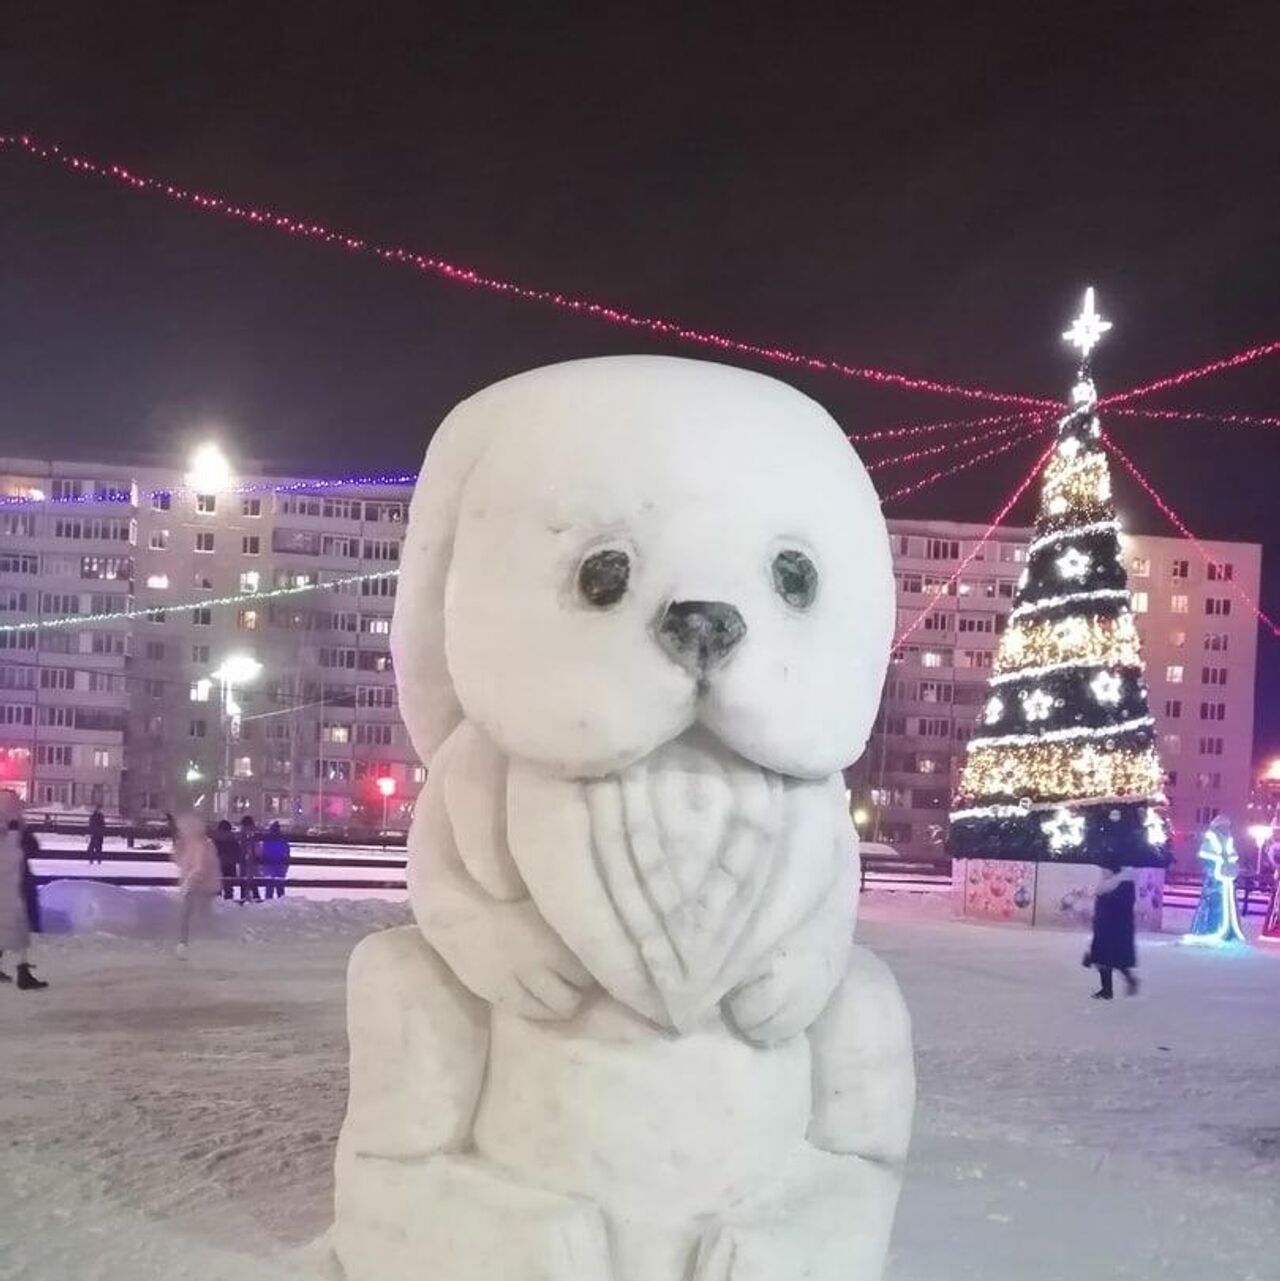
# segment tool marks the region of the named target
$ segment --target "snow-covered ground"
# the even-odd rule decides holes
[[[953,923],[943,896],[866,895],[859,935],[890,962],[903,985],[915,1021],[920,1087],[916,1132],[890,1267],[891,1281],[1088,1281],[1111,1279],[1273,1281],[1280,1276],[1280,951],[1209,952],[1179,945],[1173,935],[1143,944],[1141,996],[1108,1004],[1088,1000],[1092,977],[1080,968],[1081,937]],[[225,936],[196,945],[183,964],[161,943],[94,935],[41,939],[37,960],[53,987],[39,994],[0,991],[0,1278],[93,1281],[280,1281],[309,1268],[297,1249],[326,1228],[331,1192],[330,1164],[345,1094],[343,975],[349,949],[364,932],[406,919],[401,903],[287,901],[230,911]]]

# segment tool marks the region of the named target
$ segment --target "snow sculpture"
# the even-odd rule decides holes
[[[679,359],[629,357],[572,362],[511,378],[462,403],[434,436],[410,514],[392,639],[404,718],[431,773],[410,834],[410,894],[418,926],[372,935],[357,948],[349,968],[350,1102],[338,1149],[334,1248],[349,1281],[874,1281],[881,1273],[910,1127],[914,1088],[908,1017],[894,980],[880,961],[852,944],[857,857],[839,769],[861,753],[876,710],[895,616],[887,533],[866,471],[823,409],[778,381],[730,368]]]

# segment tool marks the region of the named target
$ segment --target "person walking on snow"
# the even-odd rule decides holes
[[[1122,867],[1117,857],[1111,856],[1102,865],[1102,872],[1095,894],[1093,933],[1089,949],[1084,958],[1084,964],[1098,968],[1101,988],[1093,994],[1094,999],[1113,1000],[1113,971],[1119,970],[1125,981],[1127,994],[1135,995],[1139,984],[1132,971],[1136,964],[1135,920],[1136,876],[1133,868]]]
[[[35,883],[28,865],[27,845],[34,845],[34,838],[26,841],[22,825],[20,800],[14,792],[4,789],[0,794],[0,962],[5,953],[14,953],[17,959],[16,986],[21,990],[41,990],[49,985],[34,976],[28,957],[31,933],[38,928],[38,901],[35,891]],[[0,969],[0,982],[13,982],[12,978]]]
[[[176,821],[173,848],[173,861],[179,870],[179,890],[180,902],[178,954],[186,955],[192,923],[197,917],[206,923],[211,916],[213,902],[223,888],[222,870],[214,843],[210,840],[200,819],[195,814],[185,814]]]
[[[106,828],[105,819],[100,806],[95,807],[88,821],[88,834],[87,859],[89,864],[102,863],[102,855]]]
[[[260,850],[261,871],[265,883],[264,898],[269,900],[275,897],[284,898],[286,879],[291,858],[291,850],[289,842],[282,832],[278,821],[273,821],[262,838]]]

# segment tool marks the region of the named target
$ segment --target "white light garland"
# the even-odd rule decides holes
[[[311,592],[331,590],[354,584],[398,577],[400,570],[373,571],[372,572],[305,584],[220,597],[208,597],[180,602],[161,602],[126,610],[75,615],[0,625],[0,633],[80,627],[106,622],[140,618],[156,614],[250,603],[299,595]]]
[[[1029,555],[1045,547],[1075,538],[1099,533],[1118,532],[1118,523],[1115,518],[1087,523],[1040,536],[1030,543],[1028,549]]]
[[[1019,805],[1002,802],[952,811],[949,817],[952,822],[966,819],[1009,818],[1056,810],[1062,807],[1062,801],[1056,800]],[[1070,799],[1073,809],[1094,808],[1102,806],[1115,806],[1131,804],[1140,799],[1159,805],[1167,804],[1167,797],[1163,792],[1146,797],[1110,795]]]
[[[1043,676],[1074,669],[1087,669],[1093,667],[1110,667],[1113,660],[1098,658],[1083,658],[1038,666],[1022,668],[991,677],[987,683],[992,687],[1002,686],[1021,679]],[[1124,664],[1138,671],[1145,671],[1145,664]]]
[[[1010,620],[1051,609],[1062,605],[1088,601],[1121,600],[1127,604],[1129,600],[1129,593],[1127,589],[1098,589],[1064,594],[1059,596],[1043,598],[1036,601],[1023,603],[1012,610],[1009,616]]]
[[[1123,680],[1119,674],[1108,669],[1099,671],[1090,682],[1090,689],[1096,701],[1105,705],[1117,705],[1121,700]]]
[[[1085,577],[1092,565],[1092,558],[1086,553],[1075,547],[1071,547],[1054,561],[1059,575],[1065,578],[1075,580],[1081,580]]]
[[[1146,715],[1110,725],[1097,727],[1075,726],[1035,733],[1012,734],[999,736],[973,735],[966,746],[966,751],[979,747],[987,748],[994,745],[1027,746],[1043,743],[1083,740],[1099,740],[1154,725],[1154,717]]]

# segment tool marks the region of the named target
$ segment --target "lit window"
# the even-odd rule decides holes
[[[147,588],[155,590],[161,590],[169,588],[169,579],[167,574],[152,574],[147,577],[146,582]]]
[[[1144,591],[1135,591],[1131,593],[1130,604],[1133,613],[1146,613],[1149,607],[1148,594]]]
[[[942,655],[936,651],[927,650],[922,652],[921,657],[921,665],[925,667],[934,668],[938,668],[942,666]]]
[[[247,756],[241,756],[234,759],[233,772],[235,777],[240,778],[249,778],[253,776],[252,763],[251,758]]]
[[[1168,683],[1175,684],[1180,684],[1183,680],[1183,669],[1182,665],[1170,665],[1166,667],[1165,678]]]
[[[1187,614],[1189,610],[1189,597],[1184,594],[1175,594],[1170,597],[1170,607],[1172,613],[1179,614]]]
[[[257,629],[259,620],[258,611],[251,609],[246,609],[238,612],[237,622],[237,626],[240,630],[253,631]]]
[[[209,701],[212,683],[208,678],[200,678],[190,685],[190,702],[205,702]]]
[[[107,769],[111,767],[111,755],[109,749],[101,748],[94,748],[92,754],[92,759],[93,767],[99,769]]]
[[[258,591],[260,586],[260,573],[255,570],[241,572],[239,577],[240,591],[243,593],[254,593]]]
[[[1131,576],[1139,578],[1148,578],[1150,575],[1150,562],[1148,558],[1144,557],[1132,557],[1130,564],[1130,572]]]

